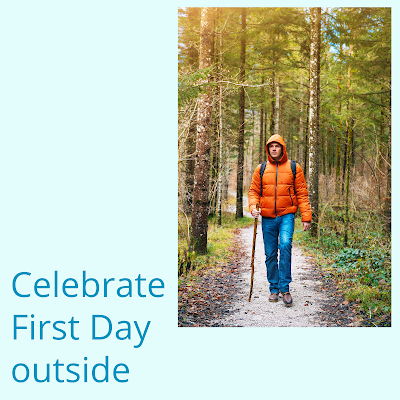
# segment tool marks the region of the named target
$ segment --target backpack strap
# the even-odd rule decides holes
[[[294,194],[296,195],[295,183],[296,171],[296,161],[292,160],[291,161],[291,168],[293,175],[293,182]]]
[[[262,182],[262,178],[266,167],[267,161],[265,161],[261,164],[260,173],[261,182],[260,187],[260,198],[262,197],[263,187]]]

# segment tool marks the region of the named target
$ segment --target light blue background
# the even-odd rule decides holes
[[[130,1],[2,1],[0,9],[0,191],[0,263],[3,276],[0,280],[1,311],[0,398],[58,399],[175,398],[179,399],[264,397],[371,399],[388,394],[397,387],[394,362],[399,356],[397,320],[394,313],[392,329],[234,329],[177,328],[176,257],[177,152],[176,145],[176,84],[177,6],[194,4],[134,3]],[[55,269],[63,278],[74,277],[79,281],[83,270],[97,279],[130,277],[162,278],[167,286],[162,299],[80,298],[19,299],[12,293],[11,284],[14,274],[23,271],[32,272],[31,282],[40,277],[52,278]],[[52,373],[52,383],[15,383],[10,376],[15,363],[38,364],[42,373],[46,362],[82,363],[86,355],[90,365],[104,361],[105,354],[110,357],[110,366],[124,361],[130,368],[129,383],[76,383],[56,383]],[[80,321],[78,341],[12,340],[12,315],[35,313],[35,320],[68,320],[73,316]],[[134,350],[135,341],[90,341],[90,319],[92,314],[105,314],[113,320],[137,320],[141,326],[152,320],[144,345]],[[398,244],[398,212],[393,207],[393,242]],[[399,148],[394,117],[393,151]],[[393,156],[393,183],[400,171]],[[218,6],[242,6],[236,2],[218,2]],[[246,6],[273,6],[260,2],[254,2]],[[397,65],[397,51],[394,47],[394,72]],[[393,252],[393,266],[398,260],[398,252]],[[393,197],[398,199],[398,190],[394,184]],[[394,306],[398,305],[398,296],[394,290]],[[397,8],[393,8],[393,17],[397,22]],[[297,4],[280,2],[288,7]]]

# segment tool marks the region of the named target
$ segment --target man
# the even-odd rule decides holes
[[[293,304],[291,295],[289,291],[289,285],[291,281],[291,253],[295,214],[299,206],[301,211],[303,232],[310,228],[311,218],[311,212],[307,188],[304,175],[300,165],[296,164],[295,177],[291,167],[291,161],[288,160],[285,143],[280,135],[272,135],[266,145],[268,159],[262,179],[260,175],[261,165],[258,165],[254,173],[248,195],[250,212],[255,219],[262,215],[262,227],[266,259],[267,276],[270,292],[269,301],[277,303],[281,291],[285,307]],[[279,264],[277,254],[278,246],[280,251]],[[255,209],[258,202],[260,209]],[[262,197],[260,197],[261,190],[262,183]]]

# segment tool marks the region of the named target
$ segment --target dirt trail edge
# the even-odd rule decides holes
[[[321,271],[314,263],[312,258],[304,255],[299,247],[294,243],[292,250],[292,282],[289,287],[293,298],[293,307],[285,307],[280,294],[278,303],[272,303],[268,301],[269,287],[266,274],[264,248],[260,221],[257,228],[257,236],[255,258],[255,270],[252,300],[248,303],[251,271],[250,266],[253,235],[253,227],[238,229],[233,249],[234,255],[232,261],[218,270],[211,273],[205,272],[196,284],[182,284],[180,290],[178,326],[241,327],[342,327],[359,326],[360,321],[357,317],[356,307],[351,303],[347,302],[337,290],[334,282]]]

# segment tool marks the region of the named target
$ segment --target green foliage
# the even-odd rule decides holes
[[[204,80],[206,80],[211,71],[212,67],[209,67],[195,72],[187,75],[181,74],[178,79],[178,105],[182,106],[186,103],[194,99],[204,90],[205,86],[210,86],[214,85],[211,83],[203,84]]]
[[[191,266],[190,275],[195,275],[198,271],[206,268],[211,269],[216,268],[220,265],[228,262],[229,259],[232,254],[231,248],[233,244],[234,233],[237,229],[249,226],[254,224],[254,219],[245,217],[236,220],[234,214],[230,213],[222,213],[222,226],[217,226],[217,216],[209,217],[208,226],[207,255],[200,255],[190,251]],[[183,255],[187,250],[186,229],[181,225],[178,231],[178,252],[181,256],[180,259],[185,258]],[[180,260],[178,260],[178,269],[179,265]]]
[[[391,280],[391,273],[389,261],[390,257],[383,249],[377,249],[361,250],[357,248],[345,248],[334,256],[334,262],[331,266],[332,268],[336,268],[338,273],[347,272],[351,272],[354,281],[359,281],[371,286],[378,286],[380,281],[383,280],[388,284]]]
[[[390,291],[382,290],[382,288],[362,285],[357,285],[346,289],[346,296],[349,301],[354,301],[360,303],[362,309],[365,313],[367,317],[372,318],[373,316],[376,322],[380,320],[383,322],[381,326],[387,326],[387,318],[384,318],[391,313],[391,306]]]
[[[361,261],[365,254],[365,251],[358,249],[349,248],[345,248],[338,253],[334,257],[334,264],[332,264],[332,268],[337,268],[340,273],[343,270],[355,269],[359,266]]]
[[[318,265],[335,279],[339,289],[344,291],[347,300],[359,303],[367,318],[386,326],[388,322],[388,316],[391,312],[391,263],[390,246],[385,239],[381,229],[371,230],[365,230],[367,213],[360,212],[355,219],[359,224],[360,231],[355,230],[349,240],[354,246],[343,248],[343,237],[340,233],[339,225],[334,225],[338,220],[341,225],[340,218],[343,212],[330,210],[326,214],[325,226],[320,228],[320,240],[315,239],[306,232],[302,232],[297,225],[293,239],[316,258]],[[336,216],[334,221],[329,216]]]

